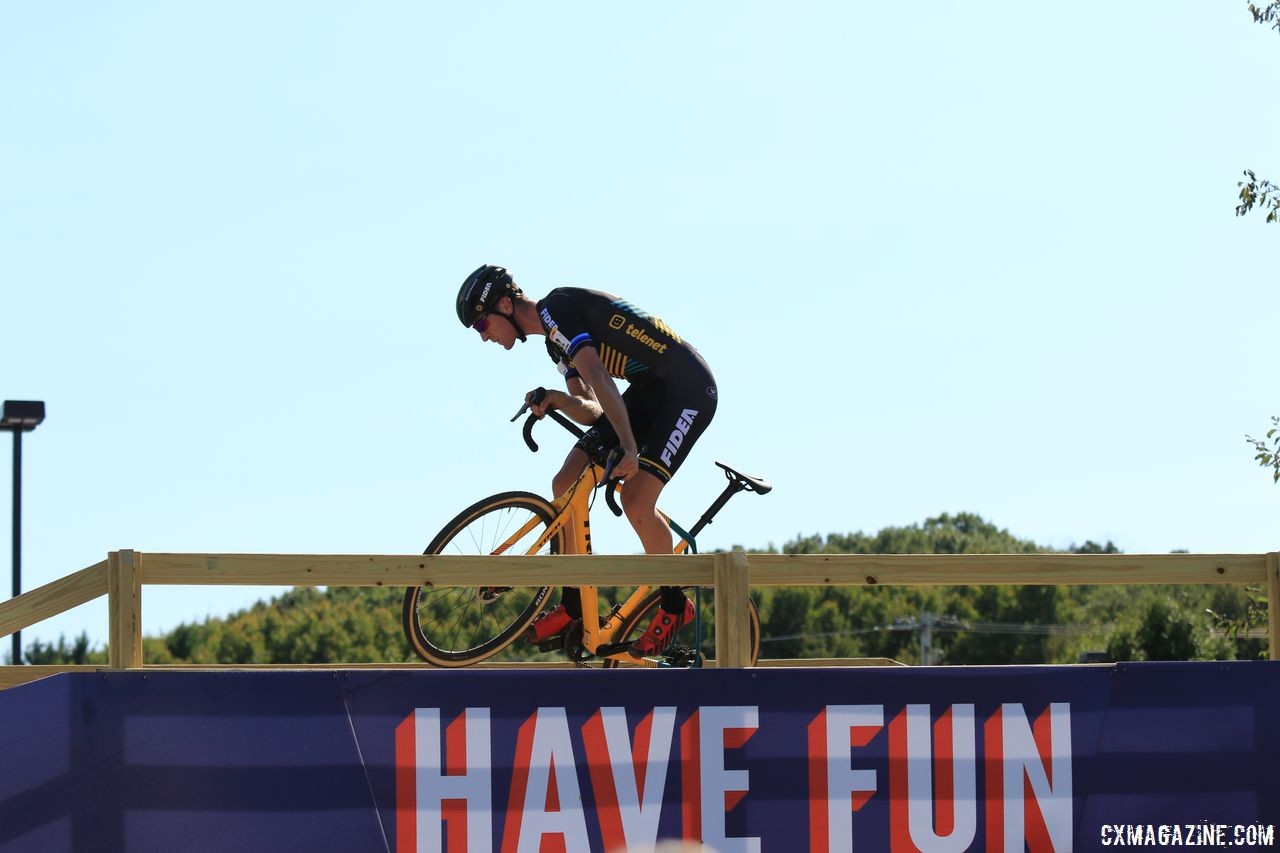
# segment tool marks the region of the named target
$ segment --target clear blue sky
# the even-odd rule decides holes
[[[702,548],[780,544],[795,536],[913,524],[943,512],[971,511],[1043,545],[1112,540],[1126,552],[1257,552],[1280,549],[1280,494],[1244,444],[1280,412],[1275,367],[1276,226],[1232,215],[1241,169],[1280,176],[1279,35],[1253,24],[1244,3],[1169,2],[1156,7],[1091,0],[1077,4],[603,3],[7,3],[0,7],[0,397],[46,400],[49,420],[24,441],[24,589],[31,589],[103,559],[108,551],[416,553],[463,505],[499,489],[545,490],[567,446],[547,430],[542,454],[528,454],[510,417],[527,389],[559,380],[538,341],[506,353],[457,325],[452,302],[462,278],[482,262],[506,264],[530,294],[569,284],[610,290],[659,315],[702,350],[719,378],[720,411],[662,505],[690,522],[721,487],[716,458],[775,481],[773,495],[737,498],[701,539]],[[147,634],[241,608],[277,589],[147,588],[143,607]],[[24,632],[24,638],[107,637],[102,600]],[[0,436],[0,590],[9,591],[11,441]],[[602,514],[595,535],[601,550],[638,551],[630,528]]]

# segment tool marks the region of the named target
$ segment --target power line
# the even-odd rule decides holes
[[[1070,624],[1055,624],[1041,625],[1021,623],[971,622],[948,616],[935,616],[930,630],[957,633],[963,632],[988,634],[1084,636],[1105,633],[1106,626]],[[808,632],[789,635],[762,637],[761,643],[786,641],[800,639],[835,637],[890,632],[918,631],[924,629],[925,623],[916,616],[886,624],[863,628],[824,632]]]

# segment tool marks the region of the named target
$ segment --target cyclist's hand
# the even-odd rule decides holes
[[[554,408],[558,408],[553,401],[553,395],[563,393],[558,391],[542,389],[540,388],[526,394],[525,401],[528,405],[531,412],[539,418],[544,417],[548,411]]]
[[[639,471],[638,462],[638,455],[636,451],[628,450],[624,450],[621,458],[615,465],[612,471],[612,476],[624,480],[628,479]]]

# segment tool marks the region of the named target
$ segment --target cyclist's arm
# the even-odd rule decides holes
[[[583,381],[590,387],[603,413],[608,419],[618,437],[620,445],[633,459],[638,456],[637,444],[632,432],[625,403],[612,378],[601,362],[595,349],[591,347],[583,347],[574,355],[574,365],[578,370]]]
[[[573,420],[584,425],[592,425],[601,417],[602,409],[591,387],[577,375],[566,377],[567,393],[556,390],[548,390],[542,406],[532,406],[533,410],[541,416],[549,409],[556,409],[562,411]]]

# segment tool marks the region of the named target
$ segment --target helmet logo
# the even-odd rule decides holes
[[[621,329],[626,322],[625,316],[618,314],[614,314],[611,318],[608,324],[611,329],[616,330]]]

